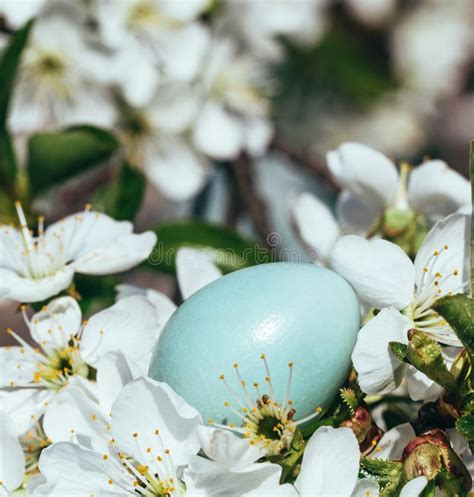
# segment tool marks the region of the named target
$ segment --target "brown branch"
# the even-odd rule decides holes
[[[242,154],[237,160],[231,163],[231,167],[237,186],[239,195],[242,202],[254,225],[255,229],[262,241],[267,247],[275,249],[275,247],[270,247],[268,241],[268,236],[272,231],[268,217],[267,207],[265,203],[262,199],[254,184],[254,176],[255,178],[253,163],[250,157],[246,154]]]
[[[112,180],[114,175],[114,168],[112,162],[107,162],[99,166],[74,179],[61,187],[57,193],[57,203],[58,207],[55,211],[53,217],[56,219],[64,217],[83,208],[85,204],[91,201],[94,194],[99,188],[104,186]]]
[[[302,167],[318,177],[326,188],[336,192],[340,190],[339,186],[334,181],[324,160],[320,157],[314,154],[309,154],[300,147],[291,145],[280,136],[276,135],[270,146],[271,149],[281,152],[298,165]]]

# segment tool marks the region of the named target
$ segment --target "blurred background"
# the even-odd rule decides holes
[[[161,244],[154,261],[124,275],[98,278],[77,278],[76,289],[86,314],[113,302],[115,285],[121,281],[158,289],[179,300],[175,282],[173,253],[181,246],[211,247],[217,254],[230,248],[237,255],[258,243],[268,259],[283,258],[286,250],[303,250],[291,227],[289,208],[296,192],[311,191],[332,209],[338,190],[327,169],[325,154],[343,142],[358,141],[384,153],[394,160],[418,164],[427,156],[440,159],[467,176],[469,140],[474,136],[474,2],[470,0],[126,0],[0,0],[0,180],[0,223],[16,222],[13,201],[20,197],[32,220],[43,213],[48,224],[89,204],[118,219],[133,219],[137,231],[155,229]],[[18,302],[2,303],[2,327],[21,327],[16,314]],[[238,256],[221,264],[225,272],[237,269],[243,264]]]

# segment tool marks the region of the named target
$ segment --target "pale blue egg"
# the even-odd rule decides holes
[[[360,323],[360,307],[353,289],[342,277],[330,270],[310,264],[275,263],[257,266],[235,272],[218,279],[193,295],[180,306],[167,323],[154,350],[150,370],[150,377],[167,383],[190,404],[199,410],[205,421],[211,419],[220,423],[224,421],[240,421],[230,409],[224,405],[225,400],[238,407],[235,396],[246,402],[234,364],[238,362],[238,370],[254,402],[257,396],[252,384],[258,381],[261,394],[269,393],[264,361],[260,358],[262,353],[266,355],[276,400],[283,403],[288,384],[289,362],[294,364],[289,398],[293,401],[297,420],[310,415],[319,407],[328,407],[347,377],[351,363],[351,357]],[[218,379],[222,373],[235,395]]]

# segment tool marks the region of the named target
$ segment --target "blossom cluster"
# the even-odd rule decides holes
[[[468,180],[442,160],[426,157],[420,164],[397,163],[379,150],[412,159],[425,140],[425,121],[439,102],[462,90],[472,52],[470,2],[424,1],[411,5],[396,1],[262,0],[0,0],[0,306],[13,303],[17,312],[0,349],[0,497],[255,497],[259,496],[346,497],[468,497],[474,493],[474,289],[471,218],[473,188]],[[246,360],[259,363],[264,381],[247,384],[242,361],[227,365],[233,374],[210,379],[206,371],[192,371],[184,358],[172,366],[216,385],[209,403],[223,405],[230,418],[206,420],[201,407],[153,376],[151,364],[174,314],[199,291],[233,271],[253,265],[287,261],[277,249],[289,234],[311,258],[304,267],[323,266],[354,296],[356,325],[349,371],[330,403],[312,406],[309,416],[297,411],[299,386],[308,375],[296,360],[276,365],[270,350],[249,350]],[[396,80],[371,94],[368,108],[332,105],[331,92],[308,105],[309,128],[297,109],[299,123],[326,157],[315,169],[337,192],[334,209],[305,183],[296,193],[286,183],[281,195],[269,185],[272,207],[292,228],[267,247],[256,245],[230,229],[198,220],[151,226],[159,217],[144,200],[147,186],[159,203],[166,197],[178,211],[192,198],[194,213],[200,215],[202,197],[211,203],[221,172],[237,184],[229,196],[229,219],[245,233],[249,216],[263,243],[267,219],[251,203],[263,204],[253,190],[253,167],[273,148],[298,161],[287,147],[278,146],[282,124],[275,102],[281,97],[285,69],[301,80],[311,76],[308,53],[332,57],[341,29],[353,22],[377,40],[383,30]],[[137,285],[116,275],[130,270],[166,273],[174,289],[162,293],[145,277]],[[56,193],[70,183],[78,189],[93,190],[81,196],[83,211]],[[353,86],[352,73],[327,66]],[[247,197],[251,199],[237,215],[232,208]],[[306,316],[317,330],[321,315]],[[108,177],[98,186],[94,168]],[[216,355],[211,347],[206,358],[211,366]],[[345,64],[358,51],[351,46]]]
[[[253,1],[234,2],[146,0],[121,1],[103,0],[68,2],[50,0],[6,1],[0,2],[0,16],[12,32],[35,15],[35,21],[21,64],[8,118],[10,131],[20,143],[33,132],[86,123],[117,131],[127,161],[145,172],[148,179],[168,198],[181,201],[194,196],[205,184],[213,162],[235,160],[242,152],[254,157],[263,157],[275,132],[272,98],[282,90],[274,69],[286,56],[281,39],[300,47],[316,46],[332,28],[331,1],[299,0],[296,7],[288,0],[276,2]],[[342,116],[322,106],[313,110],[320,117],[312,123],[324,149],[350,135],[361,141],[368,141],[386,151],[413,153],[423,144],[425,121],[439,100],[454,93],[462,86],[471,46],[469,2],[459,1],[448,7],[442,3],[422,4],[405,14],[393,0],[380,0],[376,3],[359,0],[347,0],[345,7],[354,20],[371,29],[388,29],[394,75],[400,82],[399,89],[386,91],[366,113],[344,111]],[[8,36],[1,33],[0,47],[8,42]],[[432,64],[433,56],[444,55]]]
[[[257,398],[248,393],[237,364],[233,364],[243,391],[242,409],[235,410],[243,426],[208,422],[167,384],[147,377],[153,346],[176,307],[168,297],[154,290],[126,285],[118,286],[116,303],[84,320],[71,286],[75,273],[102,275],[126,270],[147,258],[157,241],[154,232],[135,234],[131,223],[118,221],[87,208],[46,228],[40,223],[36,234],[29,230],[21,203],[17,203],[19,226],[3,226],[0,233],[2,296],[26,303],[20,309],[32,340],[26,340],[11,329],[6,330],[19,344],[1,348],[1,425],[0,488],[3,496],[26,492],[33,496],[96,495],[190,496],[199,495],[405,496],[432,495],[436,488],[449,496],[466,495],[471,489],[470,410],[470,334],[472,322],[463,322],[464,332],[440,304],[450,298],[465,298],[469,287],[469,237],[470,183],[439,160],[427,162],[409,171],[403,164],[400,173],[389,159],[364,145],[348,143],[326,155],[335,180],[342,184],[337,221],[317,199],[305,193],[291,206],[296,228],[303,242],[313,246],[319,258],[313,263],[328,265],[350,282],[360,299],[363,322],[352,357],[354,369],[334,406],[325,412],[318,406],[310,418],[299,418],[290,399],[293,363],[289,364],[288,390],[284,399],[276,398],[271,379],[271,359],[261,354],[267,374],[266,392],[257,387]],[[203,251],[182,247],[176,261],[178,282],[184,300],[223,274]],[[388,398],[421,402],[419,423],[404,422],[388,429],[382,413]],[[232,395],[239,396],[222,375],[222,379]]]

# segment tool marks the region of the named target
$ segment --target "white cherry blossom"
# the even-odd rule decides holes
[[[197,148],[214,159],[230,160],[236,158],[241,151],[247,151],[250,155],[259,156],[263,154],[273,134],[273,129],[268,117],[268,101],[262,93],[262,67],[247,54],[239,52],[237,44],[231,38],[217,37],[213,40],[206,63],[202,69],[198,87],[202,94],[204,101],[194,123],[193,132],[193,141]]]
[[[20,443],[14,430],[12,422],[9,416],[4,412],[0,410],[0,497],[7,497],[22,485],[25,472],[25,457]]]
[[[16,206],[20,224],[18,228],[0,224],[0,297],[13,299],[22,302],[35,302],[44,300],[67,288],[72,283],[75,272],[87,274],[104,275],[123,271],[131,268],[148,257],[156,242],[156,235],[151,231],[139,235],[133,233],[133,224],[125,221],[116,221],[107,215],[91,211],[87,206],[85,211],[67,217],[44,229],[44,219],[40,217],[38,223],[38,231],[36,236],[31,234],[21,204],[17,201]]]
[[[206,28],[196,20],[208,6],[208,0],[196,0],[185,2],[177,2],[166,0],[141,0],[121,1],[99,0],[95,5],[95,12],[101,37],[105,44],[116,52],[113,63],[115,80],[121,87],[130,105],[141,106],[148,104],[153,97],[158,81],[189,82],[195,77],[209,44],[209,35]],[[130,64],[133,64],[134,70],[130,71]]]
[[[213,462],[196,455],[200,449],[198,430],[202,423],[200,415],[165,384],[141,377],[125,386],[112,406],[110,420],[105,419],[93,409],[87,418],[89,427],[83,426],[85,436],[80,437],[81,445],[61,441],[43,451],[40,461],[40,469],[46,480],[45,484],[37,488],[33,495],[37,496],[66,493],[70,495],[100,495],[103,491],[125,495],[145,495],[149,497],[196,495],[233,495],[238,488],[256,491],[247,494],[256,496],[260,488],[269,488],[269,479],[277,489],[281,470],[280,466],[264,464],[252,465],[237,474]],[[248,495],[241,491],[240,495]]]
[[[360,387],[367,393],[386,393],[395,389],[406,375],[410,392],[414,399],[430,397],[439,392],[439,387],[435,385],[422,374],[394,357],[389,350],[389,342],[396,341],[407,344],[408,340],[407,332],[411,329],[421,330],[441,344],[460,347],[461,343],[447,322],[432,309],[433,304],[442,296],[466,291],[469,276],[468,255],[468,218],[461,214],[452,214],[434,225],[419,250],[414,262],[397,246],[385,240],[368,240],[352,235],[343,237],[336,243],[331,259],[333,268],[348,280],[364,302],[381,311],[360,330],[352,357],[354,365],[359,374]],[[449,360],[449,349],[444,348],[447,360]]]
[[[191,128],[199,105],[199,99],[193,88],[185,83],[167,83],[159,86],[150,103],[145,106],[130,107],[124,106],[118,124],[118,131],[126,150],[127,157],[132,164],[142,169],[151,183],[155,185],[164,195],[173,200],[185,200],[195,195],[202,187],[207,177],[207,160],[193,147],[186,135]]]
[[[338,219],[344,228],[354,233],[367,233],[384,211],[390,207],[402,210],[411,209],[426,216],[432,221],[436,221],[470,204],[470,183],[457,172],[449,168],[445,162],[438,160],[430,160],[410,170],[406,165],[402,166],[400,174],[393,162],[381,153],[364,145],[356,143],[345,143],[327,154],[328,166],[335,180],[343,190],[337,201]]]
[[[71,384],[71,380],[81,378],[87,384],[94,376],[94,372],[108,352],[116,351],[126,353],[129,358],[139,362],[146,369],[153,346],[161,330],[156,310],[152,303],[142,296],[131,296],[120,300],[113,306],[94,315],[87,321],[81,323],[81,313],[77,302],[70,297],[62,297],[55,299],[29,320],[25,317],[33,341],[37,343],[37,347],[32,346],[10,329],[10,334],[19,342],[19,346],[9,346],[0,348],[1,365],[0,379],[2,406],[14,417],[16,433],[24,434],[36,423],[47,410],[54,397]],[[109,395],[113,395],[117,390],[111,378],[101,390],[109,389]],[[117,365],[114,374],[120,373]],[[99,381],[99,387],[104,383]]]
[[[308,441],[304,453],[300,472],[294,484],[296,490],[294,494],[307,497],[325,497],[329,495],[336,495],[342,497],[379,497],[379,486],[377,482],[368,478],[358,479],[360,454],[359,446],[353,432],[348,428],[333,428],[328,426],[319,428]],[[427,480],[424,476],[406,484],[402,490],[400,495],[417,497],[427,484]]]
[[[108,78],[107,65],[103,56],[89,47],[85,40],[78,13],[72,8],[69,16],[52,13],[37,19],[31,32],[29,44],[23,55],[17,84],[14,91],[9,119],[9,125],[14,132],[27,133],[44,128],[82,123],[94,124],[107,127],[111,126],[115,117],[115,111],[112,99],[104,85]]]
[[[290,212],[295,230],[306,248],[306,249],[315,251],[315,260],[325,266],[329,265],[329,260],[331,252],[337,240],[342,234],[342,229],[328,206],[315,196],[309,193],[302,193],[290,199]]]

